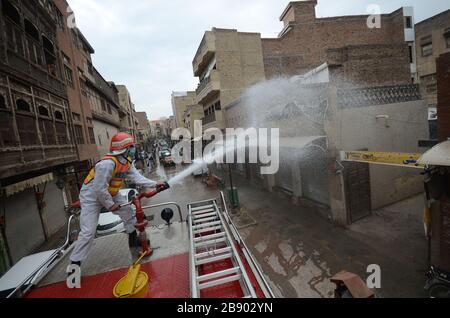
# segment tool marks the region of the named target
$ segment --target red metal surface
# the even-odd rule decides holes
[[[232,282],[227,284],[207,289],[201,291],[201,298],[240,298],[244,297],[241,286],[240,286],[239,282]],[[223,270],[229,269],[234,267],[230,259],[229,259],[202,266],[199,274],[204,275]],[[244,256],[240,247],[236,243],[236,248],[237,248],[250,280],[255,290],[256,294],[258,298],[265,298],[264,294],[258,283],[256,278],[250,266],[246,261]]]
[[[189,277],[189,253],[158,260],[142,265],[141,270],[147,273],[150,279],[150,287],[146,297],[149,298],[190,298]],[[27,298],[113,298],[113,288],[118,281],[127,274],[128,268],[122,269],[89,277],[82,277],[82,288],[78,290],[74,289],[72,290],[68,289],[65,282],[47,286],[33,290],[28,294]]]

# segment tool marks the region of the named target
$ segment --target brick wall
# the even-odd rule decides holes
[[[324,62],[329,49],[341,48],[346,46],[400,44],[404,43],[404,26],[402,9],[389,14],[381,16],[381,28],[369,29],[367,25],[367,16],[356,16],[310,19],[288,22],[292,29],[279,38],[271,39],[262,39],[263,53],[267,79],[282,75],[288,76],[302,74]],[[304,6],[300,9],[309,10],[315,14],[315,6]],[[296,17],[300,16],[297,11]]]
[[[450,53],[446,53],[441,55],[437,60],[437,75],[438,97],[438,126],[439,138],[442,142],[450,138]]]
[[[380,86],[402,84],[411,84],[411,76],[408,55],[408,48],[407,44],[401,44],[399,45],[376,45],[354,46],[337,49],[329,49],[327,57],[327,62],[330,67],[331,73],[331,81],[335,84],[339,86],[347,84],[353,86]]]

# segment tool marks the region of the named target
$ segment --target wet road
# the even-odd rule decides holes
[[[314,207],[302,205],[296,206],[280,194],[269,193],[243,179],[235,178],[236,185],[239,189],[242,210],[234,218],[237,225],[243,225],[240,231],[249,247],[261,266],[276,295],[280,297],[300,298],[333,297],[334,285],[330,281],[330,277],[343,270],[348,270],[361,276],[364,280],[368,277],[367,268],[370,264],[380,265],[382,272],[382,288],[375,291],[378,297],[426,297],[423,290],[424,274],[426,267],[426,244],[419,232],[422,227],[419,216],[413,223],[409,222],[405,233],[413,232],[407,235],[398,231],[402,212],[397,215],[399,224],[395,224],[393,232],[398,232],[395,242],[384,238],[384,234],[378,237],[369,231],[364,232],[361,228],[347,229],[334,226],[325,220]],[[176,201],[182,206],[184,218],[186,215],[186,205],[190,202],[218,197],[219,191],[207,188],[201,179],[190,176],[171,189],[150,200],[152,204],[168,201]],[[155,180],[167,180],[185,168],[181,167],[170,168],[156,167],[149,176]],[[381,226],[387,231],[387,224],[378,222],[371,226],[376,230]],[[360,224],[366,229],[370,229],[370,219]],[[412,210],[406,206],[402,208]]]

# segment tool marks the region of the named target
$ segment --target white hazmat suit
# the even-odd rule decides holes
[[[128,198],[124,197],[119,194],[113,198],[108,191],[110,181],[113,176],[115,168],[115,163],[111,160],[103,160],[95,165],[95,178],[91,183],[83,185],[80,194],[81,211],[80,220],[80,233],[73,252],[70,258],[72,262],[83,262],[87,257],[95,237],[97,227],[100,213],[102,208],[110,209],[116,204],[120,205],[126,203]],[[112,213],[119,216],[124,223],[125,230],[129,234],[135,231],[136,217],[130,205]],[[139,186],[150,188],[155,187],[157,183],[142,176],[132,164],[127,174],[126,179]],[[127,160],[122,156],[116,157],[121,163],[125,164]]]

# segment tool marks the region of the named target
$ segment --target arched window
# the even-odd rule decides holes
[[[27,112],[31,112],[31,108],[30,104],[26,101],[22,99],[18,99],[16,102],[17,110],[20,111]]]
[[[3,0],[2,3],[3,7],[3,11],[6,16],[7,16],[16,23],[18,24],[22,23],[21,22],[20,14],[17,8],[7,0]]]
[[[7,108],[6,103],[6,99],[1,93],[0,96],[0,109],[5,109]]]
[[[48,39],[44,34],[42,37],[43,42],[43,46],[45,50],[49,51],[50,53],[54,54],[54,47],[53,42]]]
[[[47,108],[43,106],[39,106],[38,109],[39,116],[40,115],[46,117],[50,117],[49,112]]]
[[[37,41],[39,41],[39,32],[35,25],[27,19],[24,20],[25,24],[25,30],[27,34],[31,36],[31,37]]]
[[[63,113],[59,111],[55,111],[55,119],[60,120],[64,120],[64,118]]]

